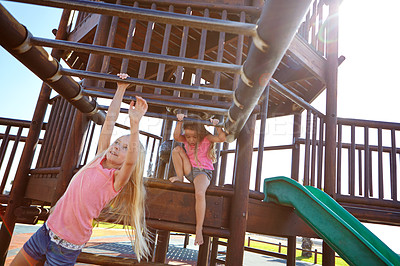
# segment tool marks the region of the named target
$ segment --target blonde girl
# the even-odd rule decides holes
[[[108,206],[117,217],[117,221],[123,221],[127,228],[138,259],[147,257],[149,253],[148,240],[148,235],[145,223],[144,204],[145,191],[143,181],[144,150],[139,141],[139,122],[148,109],[146,101],[138,96],[136,104],[132,101],[129,109],[130,135],[122,136],[110,145],[111,138],[115,123],[118,117],[123,96],[129,83],[118,82],[117,90],[108,110],[106,118],[100,134],[97,154],[93,161],[84,166],[72,179],[66,191],[57,203],[46,222],[24,245],[13,261],[11,265],[35,265],[43,260],[45,265],[74,265],[82,249],[90,238],[92,231],[92,221],[99,216],[102,209]],[[128,74],[117,74],[122,79],[126,79]]]
[[[172,152],[172,158],[176,176],[170,178],[170,182],[183,181],[184,176],[194,185],[195,191],[196,234],[194,245],[202,245],[204,242],[202,232],[206,208],[206,203],[205,194],[212,178],[213,164],[216,160],[214,144],[218,142],[225,142],[226,136],[222,129],[217,126],[217,135],[213,135],[205,129],[204,125],[192,123],[183,123],[184,114],[177,114],[178,121],[173,134],[174,140],[178,142],[184,143],[185,149],[179,146],[175,147]],[[210,119],[214,126],[219,123],[218,119]],[[182,125],[183,124],[184,133],[181,135]]]

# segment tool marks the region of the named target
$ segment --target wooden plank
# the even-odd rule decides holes
[[[247,226],[247,232],[267,235],[284,236],[284,237],[295,236],[318,237],[316,233],[302,220],[296,215],[293,208],[282,206],[276,204],[264,202],[252,199],[250,199],[249,204]]]
[[[391,131],[391,144],[392,149],[390,153],[390,179],[391,193],[391,197],[394,201],[398,201],[397,194],[397,161],[396,156],[397,158],[396,147],[396,132],[393,128]]]
[[[146,202],[148,211],[146,216],[151,219],[157,219],[172,222],[176,222],[196,225],[195,216],[195,198],[194,193],[178,191],[174,191],[157,188],[147,188],[147,198]],[[228,205],[227,207],[228,201],[221,196],[216,196],[206,195],[206,213],[204,222],[204,226],[213,227],[228,227]]]
[[[98,265],[141,265],[145,266],[150,265],[167,265],[167,264],[152,262],[143,261],[139,262],[135,259],[130,258],[116,257],[108,256],[104,255],[94,254],[86,252],[82,252],[78,257],[77,262],[84,263],[86,263]]]
[[[354,216],[361,222],[366,222],[383,224],[395,226],[400,226],[400,212],[395,210],[391,209],[386,210],[377,208],[371,208],[371,206],[360,206],[354,205],[342,204],[343,207]]]
[[[163,55],[167,55],[168,53],[168,47],[170,38],[171,30],[171,24],[166,24],[165,30],[164,32],[162,48],[161,53]],[[157,81],[163,81],[164,79],[165,68],[165,64],[159,64],[157,74]],[[161,89],[159,88],[155,88],[154,93],[155,94],[161,94]],[[171,5],[169,8],[168,12],[173,12],[174,10],[173,6]]]
[[[86,37],[89,33],[90,32],[95,29],[99,22],[101,14],[90,14],[85,20],[84,22],[74,29],[74,31],[69,34],[67,40],[69,41],[76,42],[80,41]]]
[[[379,195],[379,199],[383,199],[384,198],[384,194],[383,169],[383,156],[382,135],[382,129],[380,128],[378,128],[378,183]]]
[[[314,186],[316,185],[315,175],[316,163],[316,156],[317,150],[316,152],[316,147],[317,137],[316,139],[317,133],[317,114],[313,114],[312,125],[312,137],[311,144],[312,142],[311,157],[311,185]]]
[[[317,169],[317,186],[320,190],[322,188],[323,170],[323,157],[324,159],[323,149],[324,127],[324,122],[322,117],[319,117],[320,125],[319,133],[318,148],[318,157],[317,162],[318,166]]]
[[[309,110],[307,110],[306,123],[306,136],[304,164],[304,174],[303,185],[310,185],[310,142],[311,123],[311,111]]]
[[[153,28],[155,22],[151,21],[150,20],[147,24],[147,26],[144,44],[143,47],[143,52],[149,52],[150,50],[150,46],[152,38]],[[141,61],[140,64],[138,76],[138,78],[142,78],[141,79],[145,78],[147,65],[147,61]],[[139,86],[136,86],[136,91],[141,92],[143,87],[141,85],[137,85]],[[152,3],[151,7],[152,11],[156,9],[156,5]]]
[[[56,177],[52,178],[34,177],[34,176],[29,179],[27,188],[24,197],[26,198],[38,200],[46,202],[51,202],[54,194],[57,182],[57,181]]]
[[[313,76],[317,77],[321,82],[325,83],[325,67],[327,60],[323,56],[316,52],[314,48],[307,43],[297,34],[296,34],[291,43],[288,49],[287,53],[291,56],[295,58],[297,62],[298,62],[306,68],[311,72]]]
[[[342,179],[342,138],[342,124],[338,124],[338,139],[337,164],[337,193],[340,194],[341,194]],[[320,142],[320,146],[321,145],[324,143]],[[320,188],[319,186],[318,188]],[[321,139],[320,140],[321,142]]]

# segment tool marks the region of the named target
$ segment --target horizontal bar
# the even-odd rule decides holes
[[[17,136],[13,135],[8,135],[8,140],[11,141],[15,141],[17,138]],[[26,142],[27,138],[28,137],[21,136],[19,139],[20,142]],[[7,136],[4,133],[0,133],[0,140],[2,140]],[[38,144],[43,144],[43,139],[39,139]]]
[[[188,58],[183,58],[174,56],[157,54],[139,51],[128,50],[110,47],[101,46],[83,43],[79,43],[61,40],[54,40],[36,37],[31,37],[30,40],[33,45],[42,46],[67,50],[99,54],[137,60],[141,60],[156,63],[162,63],[170,65],[204,69],[212,71],[216,71],[236,74],[240,73],[241,66],[232,64]]]
[[[177,121],[177,117],[175,115],[159,114],[161,113],[146,112],[146,117],[158,118],[168,120],[173,120]],[[203,124],[209,126],[214,126],[211,122],[208,120],[202,120],[185,117],[184,120],[189,122]],[[104,105],[99,105],[98,108],[100,110],[108,110],[109,107]],[[128,113],[128,109],[124,108],[121,108],[120,111],[122,113]],[[216,128],[217,127],[222,127],[223,125],[222,120],[219,124],[215,125]]]
[[[164,82],[153,80],[149,80],[129,77],[123,81],[129,83],[136,85],[149,86],[149,87],[176,90],[187,92],[204,94],[209,95],[213,95],[225,97],[232,97],[233,92],[228,90],[217,89],[198,86],[194,86]],[[78,70],[69,69],[61,68],[59,72],[61,75],[65,75],[78,77],[83,78],[93,78],[102,80],[119,82],[122,80],[115,75],[93,72]]]
[[[295,144],[290,144],[286,145],[270,146],[267,146],[263,147],[263,151],[271,151],[284,150],[291,149],[295,148]],[[236,151],[235,149],[232,149],[228,150],[224,150],[220,152],[222,154],[227,153],[225,154],[231,153],[235,153]],[[260,149],[257,147],[253,147],[253,152],[256,152]]]
[[[355,149],[360,150],[365,150],[365,145],[363,144],[355,144]],[[351,149],[351,143],[343,143],[341,144],[343,149]],[[381,151],[385,152],[389,152],[388,153],[392,152],[392,147],[388,147],[386,146],[381,148],[384,149]],[[378,146],[374,145],[370,145],[368,146],[370,150],[371,151],[378,151]],[[297,139],[296,143],[301,144],[305,144],[305,139],[300,138],[298,139]],[[396,148],[396,153],[400,153],[400,148]],[[325,146],[325,142],[323,142],[323,146]],[[320,143],[316,143],[317,147],[319,144]]]
[[[336,200],[342,204],[345,203],[353,204],[357,204],[364,205],[359,207],[364,207],[367,206],[372,206],[376,208],[378,207],[393,208],[397,210],[395,211],[399,211],[400,207],[400,202],[398,201],[389,200],[373,198],[369,198],[354,196],[336,194]]]
[[[36,174],[58,174],[60,171],[61,167],[50,167],[48,168],[39,168],[31,169],[30,172],[31,175]]]
[[[158,220],[154,219],[148,219],[150,218],[146,219],[147,223],[148,226],[155,229],[172,231],[179,232],[190,233],[194,233],[195,231],[195,225],[191,225],[177,222],[165,221]],[[204,226],[203,228],[203,232],[205,235],[225,238],[229,238],[231,232],[227,229],[221,228],[217,228]]]
[[[196,111],[206,112],[211,114],[215,114],[226,115],[227,111],[227,109],[216,108],[210,107],[199,106],[187,104],[177,103],[158,100],[148,99],[146,99],[147,103],[150,105],[170,107],[189,110]],[[103,92],[83,90],[83,94],[93,96],[111,99],[114,97],[114,94],[107,93]],[[137,98],[130,96],[124,96],[123,99],[129,101],[135,100]]]
[[[158,94],[146,93],[126,90],[125,95],[130,96],[139,96],[143,98],[148,99],[162,100],[172,102],[177,102],[195,105],[207,106],[226,109],[230,107],[230,102],[220,101],[215,101],[197,98],[181,97],[168,95]],[[116,91],[115,89],[95,87],[84,87],[86,89],[92,91],[97,91],[106,92],[114,94]]]
[[[21,127],[25,128],[29,128],[32,122],[33,121],[26,120],[12,119],[10,118],[0,117],[0,125],[9,126]],[[42,129],[46,129],[47,123],[43,123],[43,125]]]
[[[205,9],[207,8],[213,10],[225,10],[235,12],[239,12],[243,11],[247,13],[254,14],[259,16],[261,12],[261,7],[253,6],[240,6],[225,4],[218,3],[196,2],[190,2],[190,7],[192,8],[201,9]],[[168,6],[172,5],[175,7],[186,7],[188,6],[188,2],[181,1],[161,0],[153,0],[150,2],[147,0],[136,0],[136,2],[147,4],[151,4],[154,3],[158,6]]]
[[[300,97],[291,91],[289,90],[283,85],[276,80],[272,78],[271,77],[270,84],[271,88],[275,91],[284,96],[292,101],[296,104],[307,110],[309,110],[316,114],[321,118],[325,118],[325,115],[315,108],[310,104]]]
[[[231,21],[202,17],[194,16],[178,13],[174,13],[151,9],[147,9],[129,6],[107,3],[90,1],[78,0],[11,0],[14,2],[19,2],[52,7],[82,11],[90,13],[95,13],[102,14],[124,18],[134,19],[159,23],[170,24],[180,26],[186,26],[214,31],[224,32],[241,35],[254,36],[256,35],[256,25],[254,24]]]
[[[338,118],[336,123],[348,126],[354,125],[358,127],[380,128],[383,129],[391,129],[400,130],[400,123],[386,122],[367,120],[356,119],[342,118]]]

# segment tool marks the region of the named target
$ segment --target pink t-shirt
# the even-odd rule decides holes
[[[190,146],[186,140],[183,142],[185,146],[186,151],[191,163],[192,167],[202,168],[203,169],[214,170],[213,164],[212,161],[207,155],[211,142],[205,137],[198,145],[197,157],[198,159],[196,162],[195,155],[195,146]]]
[[[59,237],[71,243],[78,245],[85,244],[89,240],[92,233],[92,219],[98,217],[101,211],[110,200],[115,197],[118,193],[114,188],[114,173],[116,169],[111,169],[103,168],[101,163],[105,157],[100,157],[87,168],[73,178],[64,194],[58,201],[53,211],[47,221],[48,227]]]

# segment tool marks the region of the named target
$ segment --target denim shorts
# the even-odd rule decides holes
[[[27,254],[37,261],[45,261],[44,265],[75,265],[78,256],[81,252],[81,250],[73,250],[65,248],[57,244],[50,240],[49,230],[47,229],[45,224],[38,229],[24,245],[23,248]]]
[[[192,167],[192,171],[185,177],[192,183],[194,182],[195,177],[201,174],[207,175],[205,176],[208,178],[210,182],[212,178],[212,175],[213,171],[208,169],[201,169],[194,167]]]

